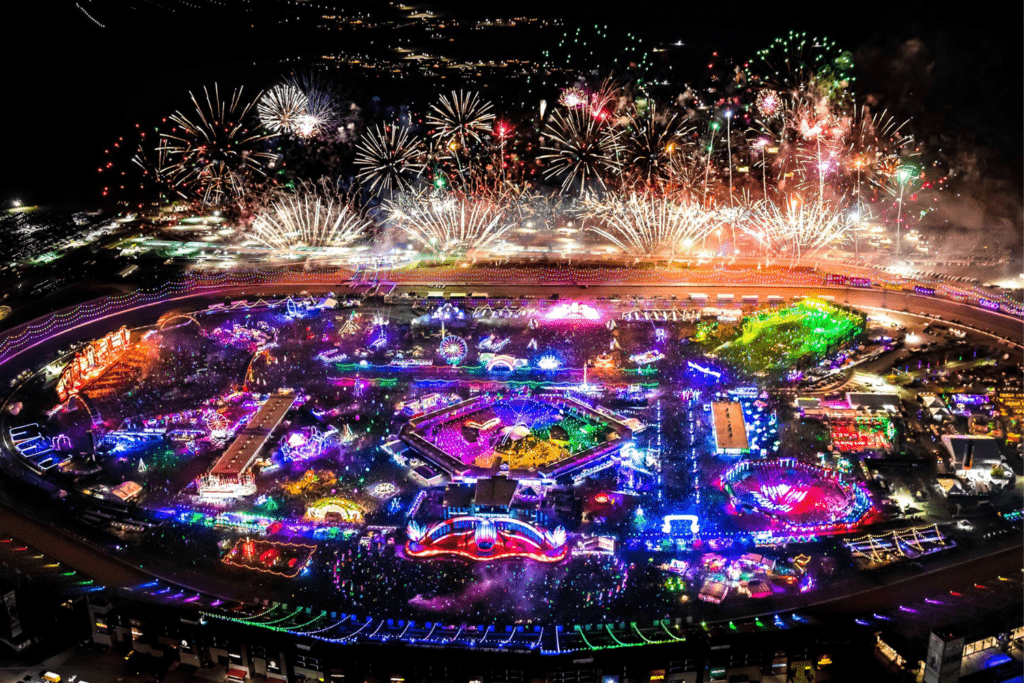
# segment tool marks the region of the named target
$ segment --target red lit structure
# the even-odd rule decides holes
[[[238,540],[222,559],[225,564],[246,569],[292,578],[298,575],[309,563],[318,546],[295,543],[285,543],[247,538]]]

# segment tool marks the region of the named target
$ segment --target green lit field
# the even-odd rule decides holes
[[[863,330],[864,322],[860,315],[817,299],[806,299],[785,307],[760,311],[743,318],[740,330],[719,327],[707,331],[703,341],[713,347],[715,356],[750,372],[772,371],[793,368],[804,362],[826,355],[838,345],[854,337]]]

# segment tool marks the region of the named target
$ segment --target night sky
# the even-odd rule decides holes
[[[108,25],[99,29],[69,0],[54,2],[23,2],[5,10],[25,17],[8,23],[3,47],[7,81],[3,177],[0,181],[0,198],[6,206],[14,197],[30,204],[96,203],[100,184],[96,168],[104,160],[103,149],[139,122],[153,122],[187,104],[187,91],[218,81],[224,89],[243,83],[257,92],[283,71],[280,58],[329,50],[338,37],[305,24],[247,27],[253,14],[235,10],[265,2],[271,10],[255,9],[257,16],[272,16],[281,3],[270,0],[227,0],[232,11],[131,12],[114,0],[80,0],[81,6]],[[958,154],[969,155],[978,176],[998,185],[1016,207],[1022,205],[1022,19],[1020,6],[1006,16],[965,4],[958,14],[926,3],[752,3],[726,0],[712,3],[667,3],[660,0],[632,0],[614,5],[531,1],[499,6],[463,3],[433,4],[434,10],[472,16],[531,15],[562,16],[568,25],[598,21],[627,26],[651,40],[681,40],[693,49],[695,76],[712,50],[743,60],[791,28],[829,37],[853,53],[858,75],[857,94],[869,94],[902,117],[913,117],[911,128],[919,138],[956,147]]]

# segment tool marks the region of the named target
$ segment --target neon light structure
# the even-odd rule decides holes
[[[453,379],[453,373],[435,371],[428,377],[434,377],[441,378],[446,381],[451,380],[446,386],[455,388],[464,395],[475,395],[482,391],[504,390],[511,386],[515,386],[519,384],[513,377],[507,382],[498,382],[496,378],[492,378],[480,377],[481,373],[475,368],[470,368],[464,372],[458,373],[458,377]],[[783,510],[781,506],[788,505],[792,507],[798,507],[805,504],[810,494],[805,494],[803,498],[792,500],[800,494],[799,487],[793,487],[796,492],[782,489],[792,485],[788,482],[783,482],[782,484],[770,485],[758,491],[762,498],[759,502],[763,508],[778,515],[783,516],[792,512]],[[416,387],[415,389],[409,387],[408,392],[403,397],[401,394],[402,389],[392,391],[386,400],[391,402],[419,395],[423,387],[433,386],[423,381],[422,377],[416,378],[410,377],[410,387]],[[365,420],[357,423],[353,421],[353,426],[358,427],[360,441],[371,445],[376,436]],[[491,535],[491,528],[486,528],[481,530],[480,537],[483,545],[493,544],[500,540],[500,530],[494,526],[494,535],[492,540]],[[618,377],[610,379],[606,378],[602,378],[602,380],[611,383],[606,385],[606,391],[609,395],[613,395],[617,388],[623,381],[630,382],[641,381],[635,378],[623,380]],[[341,381],[356,382],[365,382],[365,386],[370,386],[379,387],[383,386],[378,378],[360,379],[353,379],[346,377]],[[614,633],[614,637],[629,642],[629,637],[630,633],[628,629],[620,628],[615,628]],[[686,520],[675,521],[669,524],[670,528],[675,528],[677,532],[684,531],[689,525]],[[267,550],[260,553],[249,553],[251,560],[254,556],[257,562],[261,557],[268,561],[273,560],[275,553],[265,554]],[[665,514],[668,510],[660,509],[657,506],[652,509],[658,512],[658,521],[652,520],[654,524],[647,527],[649,529],[653,526],[656,528],[661,525],[661,515]],[[517,348],[522,348],[522,344],[530,337],[530,333],[526,331],[525,336],[521,333],[516,338]],[[393,372],[401,377],[406,375],[390,370],[385,370],[383,365],[375,367],[373,372],[381,374],[388,372]],[[350,349],[358,347],[361,340],[345,340],[345,348]],[[594,643],[598,642],[605,643],[611,635],[600,634],[601,640],[594,640],[589,630],[586,635],[591,638]],[[572,390],[563,386],[559,386],[556,388],[552,388],[552,391],[565,392],[571,392]],[[231,424],[234,425],[239,418],[232,413],[228,413]],[[543,345],[547,344],[550,334],[546,337],[538,333]],[[522,354],[532,358],[536,366],[536,350],[535,352]],[[152,459],[147,462],[151,469],[157,466],[157,460]],[[348,369],[337,369],[333,368],[330,370],[335,370],[341,372],[359,372],[358,370]],[[367,632],[373,631],[374,628],[379,625],[376,620],[368,627]],[[200,445],[206,445],[202,443],[205,439],[198,435],[193,437],[196,442],[200,442]],[[381,391],[379,396],[375,395],[373,398],[379,401],[383,399],[385,392]],[[209,414],[209,408],[207,407],[196,411],[204,414]],[[790,534],[788,537],[795,537],[803,538],[808,536],[803,534]],[[475,424],[484,425],[488,424],[491,420],[481,420]],[[180,452],[182,450],[180,443],[171,445]],[[319,331],[315,336],[325,343],[329,340],[320,337]],[[399,387],[405,388],[404,380],[399,378]],[[651,638],[651,632],[645,628],[644,635]],[[604,343],[599,340],[594,340],[604,350]],[[370,479],[369,487],[371,490],[376,479]],[[630,335],[626,335],[622,339],[625,346]],[[620,354],[613,356],[616,360],[620,359],[622,355],[628,355],[628,351],[626,354]],[[779,532],[777,538],[787,537],[783,532]],[[325,619],[322,624],[325,626],[330,625],[331,622]],[[539,430],[534,430],[531,425],[530,433],[537,434]],[[537,474],[533,474],[539,481],[543,475]],[[573,636],[574,640],[571,642],[578,643],[579,637]],[[634,457],[629,457],[633,464],[637,464]],[[650,512],[652,508],[645,503],[645,508]],[[175,334],[184,335],[187,330],[184,330]],[[430,412],[434,407],[429,407],[423,412]],[[257,509],[264,510],[262,506],[257,503]],[[206,427],[212,430],[213,425],[207,424]],[[136,464],[138,461],[138,456],[132,459]],[[518,423],[511,425],[502,425],[514,427],[518,426]],[[382,628],[381,633],[387,632],[387,628]],[[495,437],[501,430],[495,429]],[[633,633],[632,637],[635,642],[637,636]],[[336,325],[340,326],[343,321],[339,320]],[[634,370],[632,374],[637,375],[641,374]],[[107,412],[108,408],[104,403],[104,411]],[[642,350],[642,347],[638,348],[634,347],[634,350]],[[327,412],[326,409],[318,411],[322,413]],[[542,317],[541,327],[545,324]],[[334,327],[329,328],[333,334]],[[110,414],[117,415],[116,410]],[[584,386],[588,382],[585,377]],[[479,633],[476,638],[482,638]],[[562,640],[562,644],[565,645],[566,641]],[[771,510],[774,505],[777,509]],[[322,419],[318,414],[317,419]],[[751,496],[756,501],[756,496]],[[595,328],[598,333],[601,330]],[[447,391],[447,389],[439,389],[443,391]],[[387,406],[383,410],[387,412]],[[415,491],[409,491],[409,493],[415,493]],[[285,521],[289,525],[293,523]],[[202,426],[201,420],[198,425]],[[333,377],[328,379],[334,381]],[[292,531],[290,526],[288,532]],[[351,383],[345,386],[352,386]],[[493,636],[489,641],[494,640]],[[450,633],[448,635],[444,637],[450,637]],[[257,321],[254,326],[259,324]],[[55,444],[50,443],[51,447]],[[280,311],[282,307],[277,308]],[[278,319],[282,316],[276,316]],[[593,375],[593,369],[590,374]],[[614,479],[612,476],[608,479]],[[537,640],[540,641],[539,635]],[[567,635],[562,637],[568,638]],[[286,361],[282,366],[286,365]],[[371,393],[367,390],[367,394]],[[411,450],[407,452],[411,454]],[[411,455],[408,457],[416,457]],[[779,526],[783,526],[780,522]],[[592,347],[597,349],[597,346]],[[666,353],[669,350],[665,349]],[[287,369],[283,366],[282,369]],[[217,425],[218,429],[221,426]],[[652,518],[655,515],[651,514]],[[571,625],[568,630],[571,630]],[[275,316],[268,316],[270,318]],[[148,455],[145,457],[152,457]]]
[[[655,350],[648,351],[636,354],[630,356],[630,361],[638,365],[646,365],[654,363],[664,358],[665,356],[662,352]]]
[[[332,427],[324,432],[319,431],[315,426],[305,431],[297,431],[290,434],[282,441],[281,450],[286,459],[292,461],[313,459],[321,456],[331,447],[337,443],[338,433],[336,429]]]
[[[791,485],[787,483],[762,485],[760,491],[756,491],[752,494],[762,508],[776,512],[789,513],[804,502],[811,489]]]
[[[830,417],[829,422],[830,433],[834,448],[844,453],[852,452],[883,451],[890,449],[896,435],[896,428],[889,417],[882,415],[877,416],[848,418],[836,417]]]
[[[692,361],[687,361],[688,367],[704,375],[714,377],[716,380],[721,379],[722,373],[702,366]]]
[[[396,640],[407,643],[443,645],[447,647],[471,647],[513,648],[539,651],[543,656],[634,647],[647,645],[686,642],[679,626],[672,626],[668,620],[606,624],[582,626],[549,626],[520,624],[477,627],[436,622],[418,622],[382,617],[370,617],[313,611],[299,607],[291,608],[279,603],[257,608],[249,613],[221,608],[219,599],[200,613],[205,617],[333,644],[354,644],[362,642],[387,642]],[[602,642],[591,642],[595,635],[609,637]],[[591,640],[584,634],[591,633]]]
[[[226,327],[216,328],[210,331],[200,328],[200,334],[212,339],[223,345],[247,349],[250,353],[254,353],[269,342],[270,336],[264,331],[235,324],[230,328]]]
[[[371,495],[378,499],[383,500],[394,497],[398,492],[398,488],[392,482],[382,482],[375,485],[371,491]]]
[[[866,562],[868,568],[880,567],[907,558],[912,559],[955,547],[955,542],[945,536],[936,525],[922,527],[916,527],[895,531],[880,535],[867,535],[854,539],[844,541],[843,545],[849,550],[854,558]]]
[[[226,432],[229,424],[226,416],[219,412],[210,412],[205,419],[206,427],[213,433],[222,433]]]
[[[479,355],[480,362],[488,372],[501,371],[514,371],[529,366],[527,359],[517,358],[509,355],[488,353],[483,353]]]
[[[356,524],[362,521],[363,509],[353,501],[337,497],[330,497],[321,499],[309,504],[306,509],[305,519],[317,523],[337,523]]]
[[[408,556],[416,558],[450,555],[462,557],[476,561],[489,561],[512,558],[520,558],[549,563],[560,562],[568,557],[567,535],[563,527],[559,527],[553,531],[546,531],[524,521],[509,517],[489,517],[463,516],[449,519],[424,527],[414,522],[407,529],[409,540],[404,549]]]
[[[250,470],[260,452],[295,401],[296,397],[295,393],[281,393],[270,396],[228,448],[213,465],[208,472],[197,479],[197,489],[201,497],[209,499],[229,499],[252,495],[256,492],[255,480]]]
[[[780,368],[791,369],[798,360],[807,357],[820,357],[826,355],[839,344],[855,336],[864,329],[865,321],[863,316],[819,300],[806,299],[783,308],[768,309],[748,315],[743,320],[742,331],[738,337],[718,347],[715,352],[718,357],[753,371],[761,371]]]
[[[511,340],[507,338],[499,338],[496,334],[491,334],[480,341],[477,346],[478,349],[495,353],[499,353]]]
[[[730,494],[733,510],[747,509],[765,515],[773,525],[784,529],[806,533],[824,533],[845,531],[855,527],[873,507],[870,498],[861,484],[847,481],[835,471],[810,465],[790,458],[767,461],[741,461],[724,472],[721,477],[722,487]]]
[[[688,522],[690,535],[696,535],[699,531],[699,521],[696,515],[675,514],[677,515],[668,515],[663,518],[662,532],[669,535],[675,533],[673,523],[676,522]]]
[[[611,459],[629,439],[633,431],[627,422],[608,411],[597,409],[573,397],[543,393],[534,395],[509,393],[480,395],[446,408],[413,418],[401,429],[400,438],[425,460],[447,472],[460,475],[482,474],[496,464],[497,457],[513,471],[521,471],[528,477],[576,474],[601,461],[611,465]]]
[[[600,320],[601,315],[596,309],[591,306],[577,302],[563,303],[556,306],[549,310],[545,317],[549,320],[582,320],[595,321]]]
[[[438,348],[438,353],[447,364],[454,367],[460,364],[466,357],[468,353],[468,346],[464,339],[456,335],[447,335],[441,341]]]
[[[548,354],[541,357],[537,362],[537,367],[542,370],[547,371],[552,371],[561,367],[561,363],[557,357],[550,354]]]
[[[369,348],[380,350],[387,346],[388,340],[385,326],[381,325],[373,327],[370,336],[370,340],[368,344]]]
[[[431,317],[436,320],[448,321],[453,320],[462,320],[465,316],[464,312],[456,306],[450,303],[444,303],[432,312]]]
[[[448,394],[432,393],[423,396],[417,400],[401,402],[396,405],[396,409],[404,415],[413,416],[421,413],[430,412],[459,402],[461,398],[454,394]]]
[[[282,543],[247,538],[239,539],[223,558],[224,563],[233,566],[291,578],[297,576],[309,563],[317,547],[316,545],[310,545],[290,543]]]

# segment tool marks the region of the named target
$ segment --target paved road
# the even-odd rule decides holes
[[[135,586],[150,581],[153,577],[54,528],[30,518],[0,502],[0,533],[10,536],[79,571],[107,587]]]
[[[879,578],[880,584],[874,588],[826,602],[818,603],[808,610],[811,614],[832,615],[839,613],[856,613],[883,612],[902,604],[908,604],[941,594],[951,589],[965,587],[1003,575],[1021,571],[1024,549],[1019,542],[1012,546],[984,556],[950,562],[939,570],[922,573],[916,573],[889,581]]]

